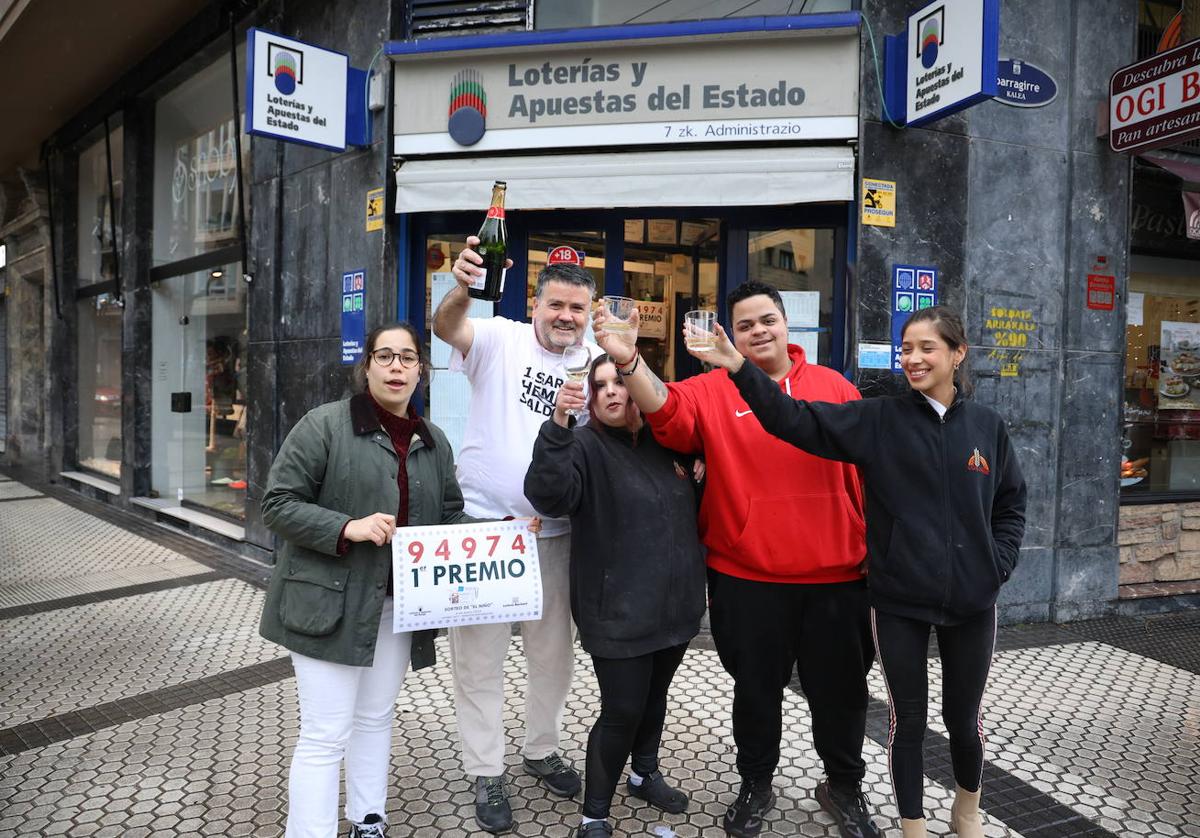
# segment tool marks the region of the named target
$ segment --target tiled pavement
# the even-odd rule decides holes
[[[288,761],[296,733],[297,707],[290,665],[283,651],[256,636],[263,569],[221,559],[188,539],[51,490],[36,489],[0,477],[0,835],[104,836],[281,835]],[[988,836],[1200,836],[1200,612],[1161,617],[1002,630],[985,709],[990,738],[984,797]],[[696,643],[673,684],[663,770],[692,795],[691,811],[683,816],[663,816],[619,792],[613,812],[620,835],[721,836],[720,817],[738,789],[729,734],[730,683],[712,651]],[[393,837],[482,835],[473,828],[470,785],[457,768],[452,690],[444,641],[439,640],[440,666],[411,675],[398,706],[390,810]],[[763,835],[836,835],[810,795],[820,775],[813,755],[804,699],[789,690],[778,804]],[[569,836],[578,817],[578,803],[550,798],[520,771],[510,774],[518,836]],[[889,834],[899,835],[886,774],[886,691],[875,670],[866,748],[868,794]],[[930,674],[932,703],[926,765],[931,834],[944,835],[952,783],[944,730],[938,718],[939,669],[934,658]],[[566,755],[578,765],[599,697],[585,654],[580,653],[566,720]],[[518,764],[519,697],[525,681],[518,639],[508,660],[510,764]]]

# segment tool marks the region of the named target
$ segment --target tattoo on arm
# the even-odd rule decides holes
[[[669,394],[668,390],[665,385],[649,367],[646,367],[646,374],[650,381],[654,389],[655,394],[665,400]]]

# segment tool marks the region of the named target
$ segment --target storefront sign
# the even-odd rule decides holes
[[[903,328],[908,319],[915,311],[936,305],[938,298],[938,270],[930,266],[900,265],[893,265],[892,300],[892,371],[898,373],[902,372],[900,361]]]
[[[341,352],[341,364],[351,365],[357,362],[365,349],[365,270],[342,273]]]
[[[1038,328],[1032,309],[998,305],[991,305],[984,323],[985,340],[989,333],[994,347],[989,353],[988,358],[997,368],[1001,377],[1020,377],[1020,366]]]
[[[1142,151],[1177,144],[1200,136],[1200,39],[1117,70],[1110,79],[1109,122],[1109,146],[1116,152]]]
[[[377,188],[367,191],[366,208],[366,232],[378,231],[383,229],[384,219],[384,188]]]
[[[1048,73],[1029,62],[1017,59],[1002,59],[999,63],[997,78],[998,92],[994,98],[998,102],[1017,107],[1035,108],[1047,106],[1056,99],[1058,90],[1056,81]]]
[[[936,0],[909,16],[906,32],[886,39],[884,98],[891,121],[912,126],[924,124],[993,97],[998,93],[996,70],[999,64],[999,0]]]
[[[864,225],[895,227],[896,219],[895,209],[896,205],[896,183],[892,181],[863,178],[862,183],[862,221]]]
[[[1093,274],[1087,276],[1087,308],[1097,310],[1105,310],[1110,311],[1114,309],[1115,295],[1115,277],[1111,275]]]
[[[528,521],[511,521],[449,526],[399,527],[392,541],[395,594],[393,631],[398,632],[474,624],[515,622],[541,619],[542,595],[536,537],[528,531]]]
[[[857,135],[858,67],[858,34],[840,31],[826,36],[784,31],[744,36],[677,38],[667,42],[554,43],[500,53],[495,51],[395,54],[395,154],[406,155],[556,147],[847,139]]]
[[[346,55],[252,27],[247,34],[247,131],[252,134],[342,151],[347,146],[348,60]]]
[[[638,336],[643,337],[665,339],[670,321],[670,312],[669,305],[665,302],[638,300],[636,306],[639,312],[639,321]]]
[[[1200,192],[1183,191],[1182,196],[1186,226],[1186,238],[1193,240],[1200,239]]]

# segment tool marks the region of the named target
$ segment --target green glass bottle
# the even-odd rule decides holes
[[[477,251],[483,259],[484,275],[473,279],[468,291],[470,297],[494,302],[499,300],[503,292],[506,271],[507,251],[507,242],[504,203],[507,184],[503,181],[496,181],[493,187],[492,200],[485,219],[478,233],[480,241]]]

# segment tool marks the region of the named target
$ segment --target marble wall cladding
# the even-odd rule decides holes
[[[365,228],[366,193],[373,188],[385,188],[388,181],[380,156],[367,151],[345,154],[332,165],[330,227],[334,234],[329,239],[330,279],[335,305],[340,299],[340,278],[342,271],[366,269],[366,328],[394,320],[397,279],[394,271],[386,274],[383,248],[384,235],[382,231],[367,232]]]
[[[272,536],[262,523],[260,506],[272,462],[282,436],[278,435],[277,398],[277,364],[276,343],[270,340],[249,342],[246,379],[247,409],[249,420],[247,424],[247,483],[245,531],[247,541],[269,549],[272,545]]]
[[[1120,413],[1124,360],[1120,355],[1068,351],[1065,355],[1059,453],[1060,465],[1057,544],[1063,548],[1115,545],[1118,511],[1118,481],[1121,452]]]
[[[153,199],[151,188],[154,146],[153,134],[154,118],[153,103],[143,102],[129,106],[124,113],[124,197],[122,210],[124,227],[122,246],[125,302],[122,339],[122,434],[123,459],[121,477],[123,499],[148,495],[151,487],[151,426],[152,376],[150,347],[152,339],[152,294],[149,281],[151,262]]]
[[[1001,598],[1005,619],[1043,619],[1100,612],[1116,594],[1117,473],[1124,334],[1122,301],[1111,313],[1087,309],[1087,275],[1100,255],[1122,293],[1127,266],[1129,164],[1096,138],[1095,106],[1104,100],[1111,71],[1132,59],[1136,7],[1127,0],[1073,0],[1057,4],[1036,0],[1006,0],[1001,5],[1001,57],[1029,60],[1056,79],[1059,97],[1047,107],[1026,110],[989,101],[920,128],[899,130],[882,123],[869,36],[864,32],[860,175],[897,181],[897,227],[860,227],[856,268],[854,340],[883,340],[890,332],[890,266],[897,262],[934,265],[941,270],[941,301],[964,312],[976,378],[976,398],[1004,415],[1028,483],[1027,531],[1021,567]],[[903,18],[922,2],[874,0],[863,5],[880,47],[883,34],[900,31]],[[857,382],[867,395],[903,388],[900,378],[872,370],[859,373]]]
[[[998,601],[1002,622],[1008,623],[1047,620],[1054,591],[1055,551],[1048,547],[1024,547],[1021,552],[1017,566],[1010,578],[1001,589]]]
[[[276,232],[279,227],[280,216],[281,178],[275,177],[254,184],[251,188],[252,211],[249,228],[250,240],[248,269],[254,277],[247,295],[247,312],[248,328],[251,341],[270,341],[276,337],[277,322],[276,309],[280,288],[279,282],[281,242]]]
[[[1065,317],[1066,345],[1069,349],[1118,353],[1124,356],[1126,343],[1125,305],[1128,268],[1130,163],[1127,157],[1106,152],[1099,155],[1075,152],[1071,159],[1072,197],[1070,209]],[[1088,308],[1088,276],[1091,272],[1115,277],[1116,300],[1112,311]]]
[[[340,338],[299,341],[282,344],[274,362],[277,370],[276,417],[279,444],[294,425],[307,411],[321,404],[351,395],[351,367],[340,365]]]
[[[1107,103],[1109,81],[1114,70],[1136,60],[1136,38],[1139,4],[1128,0],[1072,0],[1074,34],[1066,46],[1072,58],[1071,88],[1072,110],[1070,121],[1072,150],[1091,153],[1107,150],[1107,138],[1097,139],[1097,106]]]
[[[1118,592],[1118,548],[1114,545],[1084,548],[1058,548],[1055,553],[1054,595],[1050,617],[1058,623],[1097,617],[1113,613]]]
[[[1073,35],[1072,16],[1064,13],[1069,3],[1040,0],[1003,0],[1000,5],[1000,58],[1027,61],[1050,75],[1058,84],[1058,97],[1046,107],[1020,108],[994,101],[981,103],[963,112],[968,124],[968,132],[971,136],[1024,146],[1066,150],[1071,130],[1071,95],[1072,71],[1070,46]]]
[[[967,228],[968,190],[956,185],[969,183],[969,141],[964,137],[926,130],[900,131],[868,121],[863,127],[864,135],[860,155],[860,176],[893,180],[897,182],[897,226],[893,228],[865,226],[860,228],[856,269],[855,333],[863,340],[890,340],[891,326],[890,276],[893,263],[931,265],[939,267],[943,299],[953,305],[962,306]]]
[[[330,338],[338,335],[340,327],[340,306],[335,304],[335,289],[332,285],[328,251],[330,232],[331,179],[329,166],[310,169],[283,179],[280,225],[270,233],[280,238],[280,267],[278,281],[277,335],[279,339]]]
[[[972,346],[968,364],[975,387],[974,399],[998,411],[1004,419],[1027,485],[1025,547],[1053,547],[1055,543],[1059,446],[1059,406],[1061,353],[1047,350],[1017,351]]]
[[[1029,349],[1047,349],[1060,347],[1070,181],[1067,153],[1051,149],[974,139],[970,145],[968,227],[964,305],[969,340],[974,344],[993,346],[1009,344],[1013,339],[1026,340]],[[1011,318],[996,311],[1029,311],[1029,332],[1006,328]]]

